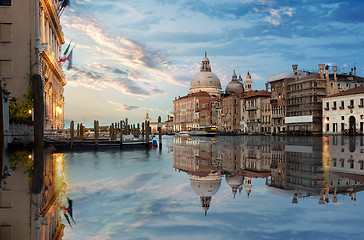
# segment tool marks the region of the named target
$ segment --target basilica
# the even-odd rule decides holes
[[[220,132],[255,132],[259,133],[268,131],[268,125],[264,125],[271,119],[265,118],[266,122],[256,121],[256,119],[263,119],[265,110],[270,111],[269,107],[270,93],[266,90],[257,91],[252,90],[252,78],[248,71],[244,82],[240,74],[238,78],[234,70],[231,81],[226,87],[225,91],[222,90],[221,84],[219,78],[212,72],[209,58],[208,58],[206,52],[201,65],[200,71],[192,80],[189,93],[185,96],[175,98],[174,102],[174,132],[185,131],[195,127],[203,127],[212,126],[217,127]]]

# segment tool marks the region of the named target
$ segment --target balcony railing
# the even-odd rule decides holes
[[[248,111],[255,110],[257,109],[257,106],[250,106],[246,107],[247,112]]]
[[[364,106],[363,104],[358,105],[359,108],[363,108]]]
[[[272,114],[272,118],[283,118],[283,114]]]
[[[354,105],[348,105],[349,110],[350,109],[353,109],[354,107]]]
[[[344,106],[340,106],[339,109],[344,109]]]
[[[332,110],[336,110],[338,108],[336,107],[332,107]]]

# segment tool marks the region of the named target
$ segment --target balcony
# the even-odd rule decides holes
[[[246,107],[246,110],[248,111],[257,110],[257,106],[250,106]]]
[[[332,110],[336,110],[338,108],[336,107],[332,107]]]
[[[348,105],[349,110],[350,109],[353,109],[354,107],[354,105]]]
[[[364,106],[363,104],[358,105],[359,108],[363,108]]]
[[[328,111],[329,109],[329,107],[325,107],[324,110]]]
[[[284,117],[283,114],[272,114],[272,117],[273,119],[282,118]]]
[[[344,106],[340,106],[339,109],[342,109],[340,110],[344,109]]]

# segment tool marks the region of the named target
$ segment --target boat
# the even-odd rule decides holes
[[[177,136],[182,137],[189,137],[190,135],[189,131],[182,131],[178,133],[177,132]]]
[[[85,139],[81,140],[75,139],[71,148],[71,141],[68,139],[56,139],[45,137],[44,140],[46,145],[52,146],[56,149],[80,149],[103,148],[110,148],[133,147],[145,147],[146,145],[145,140],[141,138],[130,135],[123,135],[123,140],[121,145],[120,140],[99,139],[96,146],[94,139]],[[157,147],[158,145],[156,140],[151,137],[149,141],[149,147]]]
[[[219,133],[218,132],[216,127],[194,127],[196,128],[192,128],[187,132],[191,135],[189,136],[215,136]]]

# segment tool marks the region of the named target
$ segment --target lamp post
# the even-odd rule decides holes
[[[327,118],[326,117],[324,121],[325,125],[325,136],[327,137],[328,128],[328,124],[329,122]]]

